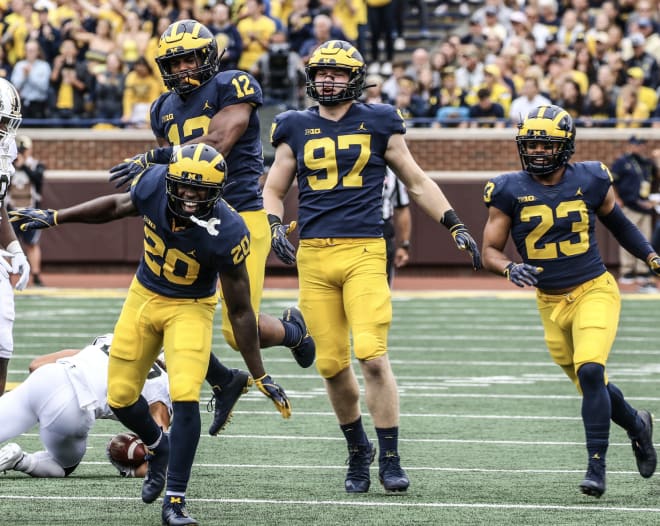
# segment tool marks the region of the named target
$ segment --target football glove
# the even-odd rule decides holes
[[[160,147],[125,159],[120,163],[114,166],[110,170],[109,182],[116,182],[115,187],[120,188],[126,184],[130,185],[134,178],[145,170],[150,164],[168,164],[171,156],[174,151],[175,147]]]
[[[280,219],[276,216],[269,213],[268,218],[271,230],[271,248],[278,258],[287,265],[292,265],[296,262],[295,249],[288,239],[288,235],[295,230],[297,223],[293,221],[287,225],[282,225]]]
[[[266,396],[272,400],[276,408],[281,414],[283,418],[288,419],[291,415],[292,407],[291,409],[291,404],[283,388],[274,382],[270,376],[266,374],[260,378],[255,380],[255,383],[260,391]]]
[[[7,279],[9,278],[9,274],[13,272],[13,268],[10,262],[5,258],[13,259],[14,254],[4,250],[0,250],[0,277]]]
[[[656,255],[650,255],[647,261],[647,264],[652,273],[657,276],[660,276],[660,256]]]
[[[465,226],[461,222],[451,227],[450,232],[459,250],[466,250],[470,253],[474,270],[478,270],[482,268],[480,252],[475,241]]]
[[[49,228],[57,225],[57,215],[58,211],[53,209],[47,209],[29,208],[19,208],[9,212],[10,222],[17,223],[21,231],[25,231]]]
[[[544,268],[534,266],[524,263],[516,263],[512,262],[504,269],[504,276],[510,281],[519,287],[524,287],[525,285],[534,286],[538,283],[536,276],[542,272]]]
[[[30,266],[26,257],[22,250],[13,254],[12,263],[12,274],[18,274],[20,276],[14,287],[15,289],[20,291],[26,288],[30,275]]]

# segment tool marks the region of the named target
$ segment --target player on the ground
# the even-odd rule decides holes
[[[14,470],[23,472],[34,477],[66,477],[76,469],[86,452],[88,435],[96,419],[117,419],[107,404],[108,366],[108,356],[113,334],[106,334],[96,338],[92,343],[81,350],[67,349],[36,358],[30,364],[30,374],[23,382],[0,399],[0,443],[17,437],[38,424],[40,438],[45,450],[27,454],[17,443],[8,443],[0,449],[0,471]],[[168,375],[156,361],[149,372],[142,393],[155,420],[166,430],[169,426],[172,407],[168,390]],[[123,475],[136,475],[127,471]]]

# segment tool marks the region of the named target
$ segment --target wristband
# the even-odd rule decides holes
[[[150,150],[147,155],[147,161],[152,162],[156,164],[169,164],[172,156],[177,150],[178,152],[179,147],[174,147],[170,146],[168,147],[161,147]]]
[[[463,222],[459,219],[456,213],[453,209],[449,209],[444,213],[442,219],[441,217],[440,223],[444,225],[448,230],[452,231],[453,227],[458,226],[464,226]]]
[[[274,226],[281,225],[281,219],[277,216],[274,214],[267,214],[268,222],[269,220],[269,224],[272,228]]]
[[[402,241],[399,247],[400,248],[405,250],[408,251],[410,250],[411,244],[409,240],[404,240],[406,241]]]

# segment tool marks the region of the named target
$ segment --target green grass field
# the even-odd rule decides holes
[[[390,354],[400,387],[402,412],[400,452],[412,484],[406,496],[386,495],[377,480],[377,464],[372,467],[372,489],[365,495],[347,495],[343,488],[346,454],[344,442],[315,369],[298,369],[286,348],[273,348],[264,352],[268,372],[285,388],[293,403],[293,417],[285,422],[264,396],[254,389],[239,401],[231,425],[219,438],[205,435],[211,415],[205,411],[210,389],[205,389],[201,403],[203,431],[188,491],[188,511],[204,525],[472,525],[660,525],[660,478],[642,479],[637,472],[630,444],[623,429],[612,427],[608,461],[608,491],[599,501],[579,494],[578,487],[587,464],[578,393],[547,356],[533,297],[529,294],[397,295],[394,299],[394,320],[390,336]],[[105,458],[105,443],[121,428],[115,421],[98,421],[93,429],[86,458],[68,479],[35,480],[15,471],[0,477],[0,524],[125,526],[160,524],[160,504],[144,505],[139,498],[141,480],[120,478]],[[122,304],[121,293],[63,294],[36,291],[16,296],[15,354],[10,364],[10,381],[22,381],[32,357],[59,349],[84,346],[97,335],[111,331]],[[619,333],[609,365],[609,378],[621,388],[632,405],[660,414],[658,385],[660,378],[660,328],[657,297],[625,296]],[[234,367],[242,366],[241,356],[228,348],[217,329],[214,350],[223,361]],[[294,300],[291,294],[270,292],[264,302],[264,311],[277,314]],[[41,449],[35,429],[15,440],[27,451]],[[364,415],[369,435],[376,440],[369,416]]]

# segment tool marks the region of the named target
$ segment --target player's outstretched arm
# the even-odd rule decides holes
[[[82,223],[97,224],[110,222],[125,217],[138,214],[129,194],[115,194],[104,196],[69,207],[58,210],[50,209],[20,208],[10,212],[10,221],[19,225],[20,229],[24,231],[47,228],[66,223]]]

